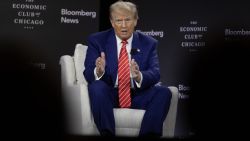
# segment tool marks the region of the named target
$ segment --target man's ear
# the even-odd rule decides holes
[[[135,20],[134,23],[134,27],[138,26],[137,25],[137,20]]]
[[[110,17],[110,22],[112,26],[113,27],[114,27],[114,23],[112,19]]]

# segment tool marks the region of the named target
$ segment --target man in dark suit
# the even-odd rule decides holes
[[[137,6],[130,2],[117,1],[110,6],[110,21],[113,28],[105,31],[93,34],[88,39],[88,48],[85,63],[85,68],[84,75],[89,84],[88,87],[92,113],[97,127],[101,135],[115,135],[115,124],[113,112],[114,107],[122,108],[145,109],[146,111],[141,125],[140,136],[161,136],[163,123],[165,119],[170,105],[171,93],[167,87],[156,85],[160,79],[160,74],[158,57],[157,52],[157,40],[138,32],[134,31],[138,18]],[[121,51],[125,45],[129,69],[129,75],[124,75],[127,77],[122,77],[123,74],[120,73],[120,64]],[[123,90],[130,94],[129,95],[125,102],[119,99],[123,89],[120,87],[123,83],[122,79],[126,79],[129,78],[129,90]]]

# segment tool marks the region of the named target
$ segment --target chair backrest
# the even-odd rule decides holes
[[[75,69],[76,73],[76,82],[77,84],[81,84],[82,83],[87,84],[87,82],[83,75],[83,72],[85,68],[84,64],[87,50],[88,46],[80,44],[76,44],[73,58],[74,60]]]

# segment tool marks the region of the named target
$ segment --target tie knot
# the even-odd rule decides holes
[[[128,43],[127,40],[123,40],[121,43],[124,45],[126,45]]]

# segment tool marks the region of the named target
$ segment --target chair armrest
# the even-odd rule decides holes
[[[92,131],[97,129],[93,128],[94,123],[90,107],[90,103],[89,99],[88,90],[87,86],[83,84],[76,84],[74,85],[70,85],[63,88],[62,87],[63,93],[63,99],[66,124],[67,129],[68,133],[79,135],[87,135],[92,133],[96,133],[98,131]]]
[[[61,79],[62,87],[63,87],[75,84],[76,82],[76,75],[74,63],[73,57],[72,57],[68,55],[63,55],[65,56],[61,56],[59,64],[61,65]]]
[[[172,86],[167,87],[169,88],[172,94],[171,102],[170,105],[168,113],[163,125],[163,136],[166,137],[174,137],[175,128],[177,112],[178,100],[179,96],[179,92],[177,88],[178,87]]]

